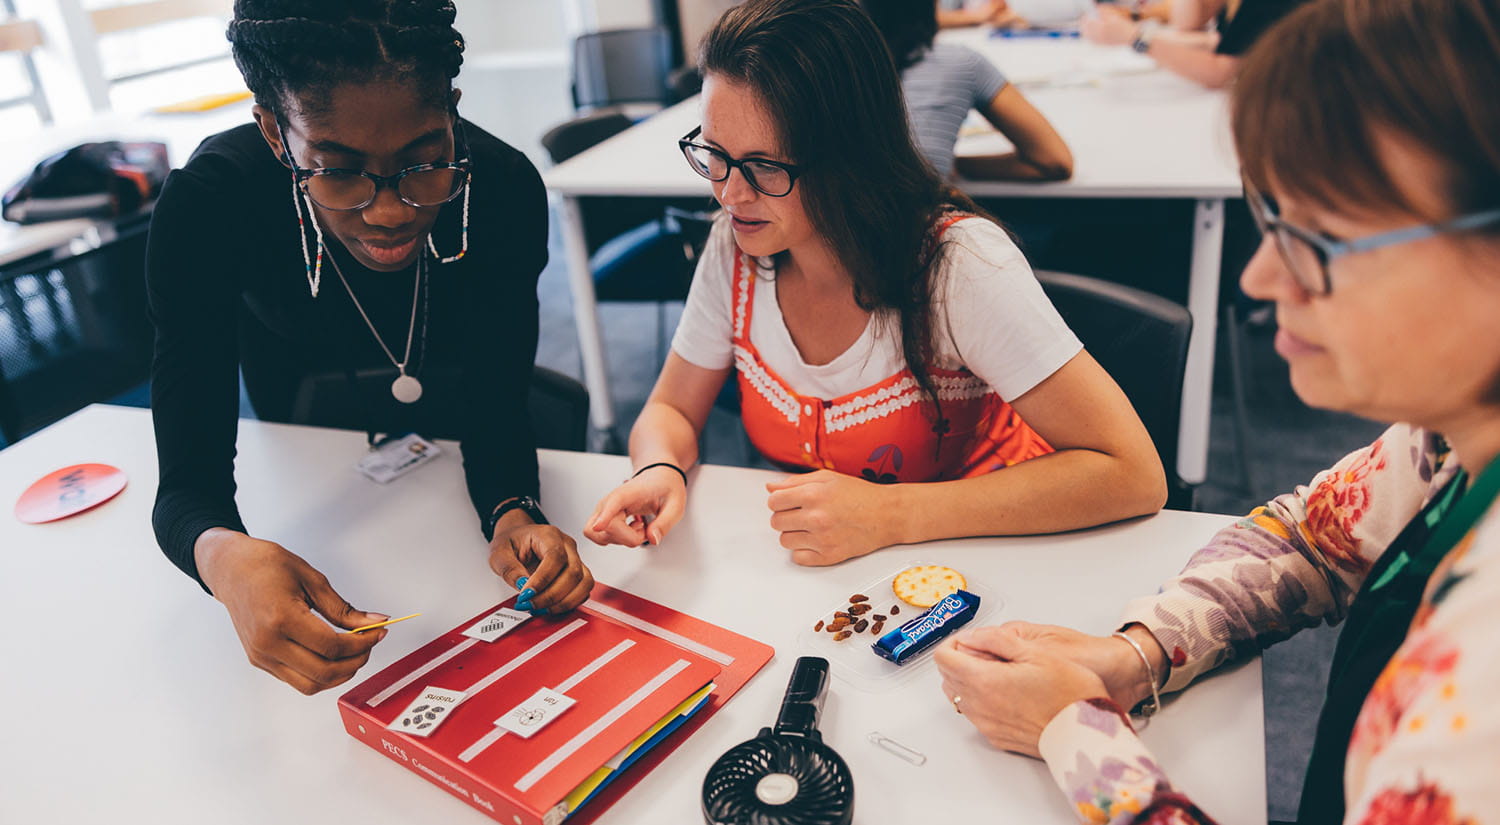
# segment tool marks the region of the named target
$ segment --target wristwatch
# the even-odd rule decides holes
[[[1160,20],[1149,19],[1140,23],[1137,27],[1135,36],[1130,47],[1137,53],[1145,54],[1149,52],[1151,43],[1157,33],[1163,26]]]
[[[503,516],[512,510],[519,509],[526,513],[536,524],[543,525],[551,524],[543,513],[537,501],[529,496],[520,496],[508,500],[499,505],[486,521],[485,532],[488,538],[493,539],[496,526]]]

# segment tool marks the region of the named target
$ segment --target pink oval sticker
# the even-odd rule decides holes
[[[127,475],[116,467],[102,464],[80,464],[58,470],[37,481],[20,497],[15,506],[15,515],[21,522],[35,524],[60,520],[83,512],[108,501],[122,491],[127,483]]]

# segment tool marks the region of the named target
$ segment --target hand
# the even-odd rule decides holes
[[[574,609],[588,599],[594,582],[592,574],[579,558],[575,541],[554,526],[525,523],[508,528],[498,528],[491,543],[490,567],[499,576],[521,592],[516,608],[538,613],[562,613]]]
[[[900,542],[899,516],[901,512],[896,485],[881,485],[829,470],[796,475],[765,485],[770,495],[767,503],[772,512],[771,527],[779,532],[782,546],[792,551],[792,561],[807,566],[831,565]]]
[[[1035,643],[1048,652],[1084,666],[1100,677],[1112,701],[1122,709],[1129,710],[1151,695],[1151,686],[1140,657],[1129,643],[1114,636],[1094,636],[1064,627],[1016,621],[1003,624],[1002,628],[1020,638]],[[1150,656],[1154,648],[1159,652],[1161,647],[1143,626],[1134,624],[1127,630]],[[1165,676],[1166,658],[1163,652],[1153,665],[1159,684]]]
[[[637,548],[644,543],[659,545],[685,512],[687,490],[683,478],[674,470],[665,466],[650,468],[622,484],[603,499],[588,520],[583,534],[598,545],[618,544]]]
[[[989,26],[1002,27],[1025,25],[1024,19],[1003,0],[995,0],[985,11],[985,21]]]
[[[1085,15],[1080,22],[1080,32],[1083,38],[1101,45],[1130,45],[1136,37],[1138,25],[1122,8],[1101,3],[1090,13]]]
[[[1043,730],[1061,710],[1080,700],[1107,696],[1103,681],[1091,670],[1048,649],[1046,644],[1023,636],[1011,625],[966,630],[941,645],[934,656],[942,678],[942,691],[950,702],[960,699],[956,706],[992,746],[1039,758],[1038,741]]]
[[[194,548],[200,576],[216,598],[224,604],[250,662],[308,696],[346,682],[367,662],[372,647],[387,635],[386,628],[354,634],[336,632],[328,623],[347,630],[388,619],[388,615],[357,611],[332,589],[327,579],[304,560],[279,545],[219,527],[202,533]]]

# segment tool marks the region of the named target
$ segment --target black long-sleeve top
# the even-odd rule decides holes
[[[193,554],[196,538],[214,526],[246,531],[235,502],[234,459],[241,369],[252,405],[261,419],[291,422],[305,377],[394,370],[325,257],[319,297],[310,296],[288,170],[278,162],[253,123],[208,138],[167,181],[153,215],[147,251],[148,297],[156,333],[151,392],[160,477],[152,524],[166,557],[201,584]],[[538,493],[538,467],[526,404],[538,332],[537,280],[547,260],[547,207],[540,177],[524,155],[480,129],[464,124],[472,164],[469,251],[461,260],[444,265],[429,257],[425,299],[419,304],[418,328],[408,371],[425,380],[423,398],[406,408],[387,393],[359,392],[361,413],[342,425],[360,429],[377,420],[430,436],[460,438],[468,491],[481,523],[503,499]],[[387,274],[364,269],[326,232],[325,239],[364,308],[398,359],[405,348],[413,301],[414,270]],[[448,257],[458,251],[462,196],[444,206],[432,233],[439,253]]]

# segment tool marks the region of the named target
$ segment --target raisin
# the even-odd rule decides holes
[[[824,621],[819,620],[813,628],[815,632],[821,632],[824,627]]]
[[[899,605],[893,605],[890,611],[890,615],[899,615],[900,611]]]
[[[876,621],[871,628],[871,634],[878,636],[882,635],[884,623],[883,621]]]
[[[853,626],[854,632],[861,633],[865,631],[869,625],[868,619],[860,618]]]
[[[850,621],[849,617],[837,617],[826,626],[830,632],[837,632],[842,630],[849,625]]]
[[[841,618],[850,619],[852,618],[851,614],[845,611],[835,611],[833,615],[836,618]]]
[[[834,639],[837,643],[845,640],[851,636],[852,632],[848,630],[840,630],[835,634]]]
[[[848,601],[852,604],[868,601],[868,596],[858,593],[849,597]]]
[[[871,610],[871,605],[867,603],[858,603],[850,606],[848,613],[852,616],[859,616]]]
[[[873,622],[880,623],[886,621],[887,617],[881,614],[872,614],[870,618]]]

